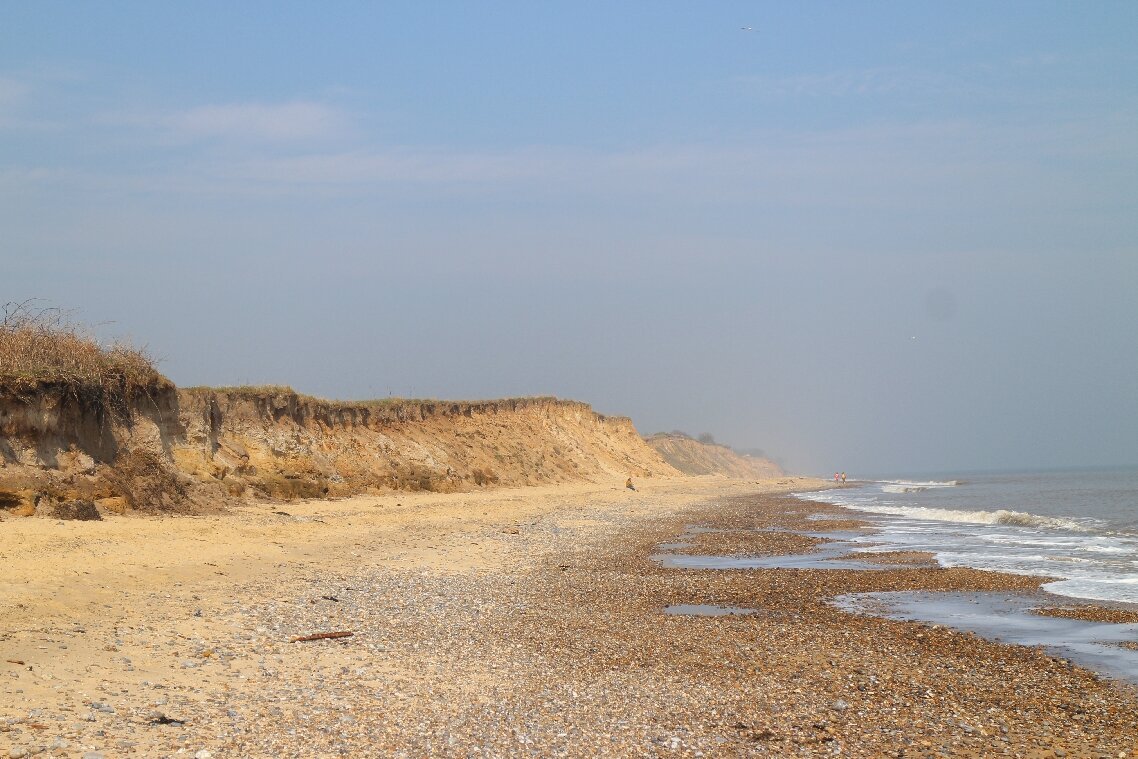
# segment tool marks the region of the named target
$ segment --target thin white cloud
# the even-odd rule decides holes
[[[0,76],[0,108],[8,106],[14,103],[26,93],[29,89],[27,84],[16,79],[9,77]]]
[[[579,151],[561,150],[550,147],[498,152],[473,152],[421,149],[364,150],[335,153],[253,159],[230,167],[229,172],[234,178],[259,182],[293,184],[358,184],[392,182],[444,183],[453,182],[498,182],[523,179],[552,178],[569,171],[584,158]]]
[[[181,133],[192,137],[263,139],[275,141],[288,141],[327,138],[341,134],[346,128],[347,120],[341,112],[323,104],[300,101],[280,104],[245,103],[239,104],[201,106],[176,114],[169,119],[170,126]]]
[[[836,71],[780,77],[757,76],[740,78],[740,82],[753,93],[768,96],[791,96],[824,97],[884,95],[917,92],[925,93],[941,91],[952,86],[951,79],[907,69],[885,67],[864,69]]]
[[[181,141],[223,141],[287,143],[334,139],[350,133],[351,120],[343,111],[325,104],[308,101],[293,101],[282,103],[265,103],[255,102],[203,105],[179,111],[162,113],[146,112],[106,114],[99,120],[106,124],[131,126],[158,131],[163,138]]]
[[[18,116],[18,112],[29,89],[27,84],[19,80],[9,77],[0,76],[0,127],[16,126],[22,123]]]
[[[944,197],[967,196],[973,206],[1028,209],[1092,203],[1125,195],[1125,166],[1133,164],[1134,117],[1110,121],[1090,120],[1027,127],[954,121],[886,125],[819,132],[765,131],[737,144],[669,144],[610,151],[563,146],[534,146],[505,150],[470,151],[450,148],[368,146],[350,150],[328,150],[326,144],[238,145],[235,150],[205,151],[189,164],[180,160],[157,172],[107,171],[93,167],[61,171],[26,166],[0,172],[0,192],[26,192],[31,187],[72,188],[103,195],[131,192],[242,196],[365,196],[370,193],[399,192],[458,194],[493,192],[548,196],[566,192],[571,196],[736,204],[769,204],[773,207],[858,207],[909,211],[926,207]],[[1090,186],[1085,174],[1061,169],[1075,159],[1123,167],[1113,179]]]

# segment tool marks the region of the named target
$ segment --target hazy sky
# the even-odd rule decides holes
[[[796,471],[871,473],[1138,463],[1138,2],[806,3],[578,2],[560,3],[6,3],[0,14],[0,302],[37,297],[150,347],[178,385],[273,383],[333,399],[402,395],[455,398],[548,394],[589,401],[601,412],[631,415],[641,432],[681,429],[768,451]]]

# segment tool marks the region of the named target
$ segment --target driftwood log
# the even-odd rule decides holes
[[[334,632],[325,632],[291,638],[289,642],[303,642],[328,639],[342,638],[354,636],[354,632],[348,631],[338,631]]]

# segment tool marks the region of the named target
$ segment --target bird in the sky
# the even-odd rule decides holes
[[[746,31],[751,31],[754,29],[753,28],[749,26],[748,26],[741,27],[741,30]]]

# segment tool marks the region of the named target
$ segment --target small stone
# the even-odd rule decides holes
[[[832,707],[835,711],[844,711],[849,708],[849,704],[845,700],[839,699],[833,702]]]
[[[22,747],[14,747],[9,750],[8,755],[9,759],[23,759],[29,756],[29,749]]]
[[[91,751],[83,754],[81,759],[105,759],[105,755],[101,752],[95,751]]]
[[[202,749],[194,754],[194,759],[209,759],[212,755],[208,750]]]

